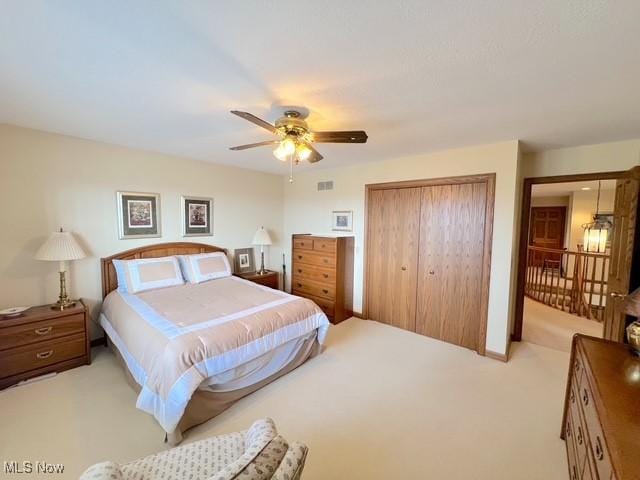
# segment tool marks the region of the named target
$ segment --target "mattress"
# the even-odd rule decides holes
[[[193,393],[200,387],[213,391],[226,391],[243,388],[271,375],[294,357],[301,345],[313,335],[319,343],[323,342],[329,323],[323,312],[311,301],[269,288],[235,277],[227,277],[197,284],[189,284],[132,294],[114,291],[105,298],[100,318],[101,324],[124,360],[132,376],[141,388],[137,403],[138,408],[154,415],[165,431],[171,433],[176,427]]]

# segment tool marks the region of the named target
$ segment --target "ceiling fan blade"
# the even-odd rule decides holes
[[[306,160],[310,163],[315,163],[323,159],[324,158],[313,146],[308,143],[305,144],[310,148],[312,152]]]
[[[256,147],[263,146],[271,145],[279,143],[279,141],[277,140],[270,140],[266,141],[254,143],[238,146],[230,147],[230,150],[238,151]]]
[[[273,133],[276,134],[278,133],[278,130],[271,124],[247,112],[238,111],[233,111],[229,112],[240,117]]]
[[[313,132],[314,141],[318,143],[366,143],[368,137],[365,131],[359,130],[361,131],[329,131]]]

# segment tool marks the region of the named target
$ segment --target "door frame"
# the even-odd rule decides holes
[[[433,186],[478,183],[486,183],[487,189],[487,199],[485,213],[484,247],[483,258],[481,296],[481,318],[477,353],[483,356],[486,354],[486,339],[488,319],[489,290],[491,269],[491,258],[494,216],[496,174],[492,173],[427,179],[388,182],[365,185],[364,226],[363,259],[363,317],[368,319],[368,287],[369,264],[368,247],[369,237],[368,232],[369,198],[372,191],[379,190]]]
[[[525,283],[526,279],[526,266],[527,250],[529,239],[530,216],[532,192],[533,185],[600,180],[616,180],[623,177],[629,171],[613,171],[609,172],[602,172],[579,174],[549,176],[543,177],[534,177],[524,178],[523,185],[520,218],[520,226],[518,250],[516,292],[514,318],[513,326],[511,336],[511,341],[521,341],[522,337]]]

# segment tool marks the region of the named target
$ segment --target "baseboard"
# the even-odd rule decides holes
[[[504,362],[508,362],[508,353],[504,354],[495,352],[490,350],[486,350],[484,355],[492,359],[497,360]]]

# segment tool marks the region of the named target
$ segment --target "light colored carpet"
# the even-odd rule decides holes
[[[514,344],[509,364],[485,358],[473,352],[375,322],[351,319],[331,329],[325,351],[295,371],[237,403],[227,412],[190,432],[185,441],[246,428],[257,418],[271,416],[284,436],[307,443],[310,449],[304,479],[499,479],[564,480],[567,476],[564,444],[559,437],[568,354],[526,343]],[[135,409],[135,397],[110,351],[98,348],[91,366],[77,368],[50,379],[0,392],[0,460],[41,460],[66,464],[65,478],[76,478],[88,465],[107,459],[123,462],[164,449],[163,433],[151,417]]]
[[[523,330],[522,337],[524,341],[566,352],[570,352],[573,334],[578,333],[602,338],[603,330],[603,324],[595,321],[569,314],[525,297],[523,320]]]

